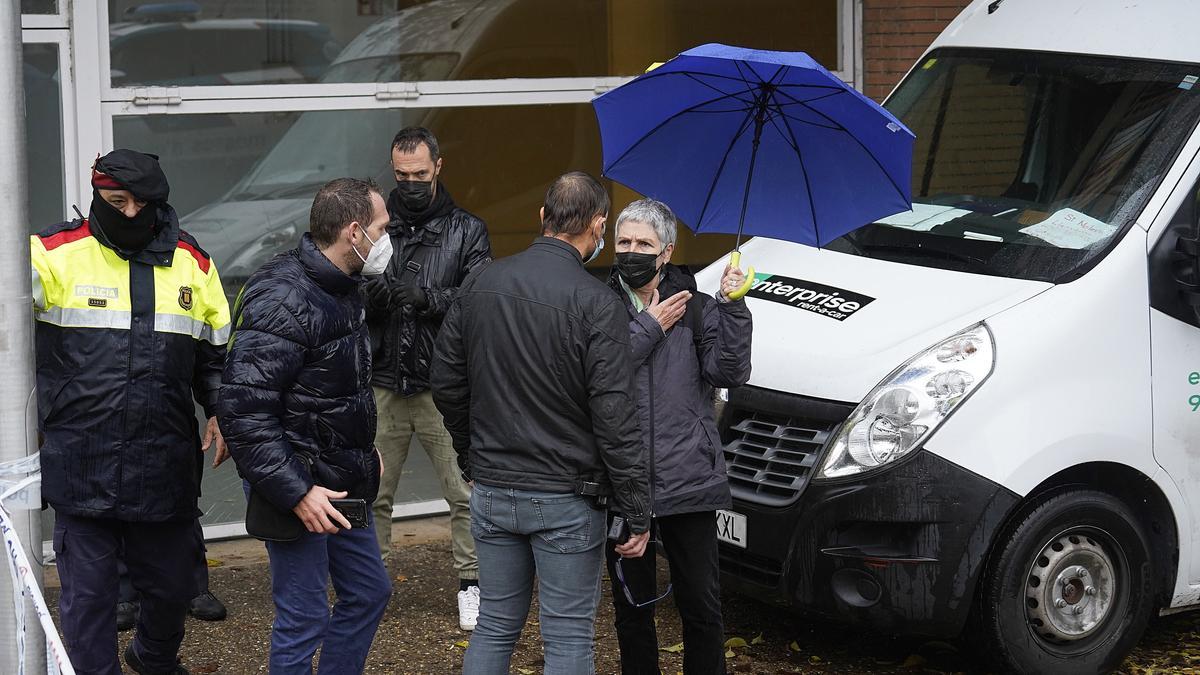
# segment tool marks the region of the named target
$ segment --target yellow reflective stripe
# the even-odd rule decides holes
[[[36,320],[62,327],[73,328],[93,328],[130,329],[131,323],[131,311],[90,308],[66,308],[59,306],[53,306],[43,310],[35,311]]]
[[[207,341],[214,345],[219,346],[226,344],[229,337],[230,328],[228,324],[216,330],[205,322],[184,315],[157,313],[155,317],[154,330],[158,332],[164,332],[191,336],[194,339]]]

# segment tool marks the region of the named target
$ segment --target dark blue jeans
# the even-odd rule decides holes
[[[480,566],[481,613],[465,657],[464,675],[508,675],[512,653],[529,613],[535,569],[539,585],[540,625],[544,649],[546,675],[589,675],[594,672],[593,653],[594,622],[606,537],[604,511],[593,508],[588,500],[575,494],[552,494],[475,484],[471,498],[471,524]]]
[[[362,673],[371,644],[391,594],[391,583],[380,557],[373,526],[369,523],[366,528],[343,530],[335,535],[305,534],[295,542],[267,542],[276,614],[272,632],[269,671],[273,675],[311,674],[315,651],[321,647],[319,674]],[[328,603],[327,584],[330,579],[336,593],[336,601],[331,612]]]
[[[116,607],[118,600],[117,554],[122,550],[142,606],[133,647],[147,667],[165,672],[174,668],[179,647],[183,639],[187,605],[196,594],[192,572],[201,546],[195,535],[193,520],[150,523],[79,517],[58,513],[56,517],[53,542],[62,589],[59,604],[62,628],[69,657],[78,675],[121,675],[117,652]]]

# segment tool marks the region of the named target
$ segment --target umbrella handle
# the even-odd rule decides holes
[[[751,288],[755,279],[755,269],[751,266],[747,271],[745,281],[742,286],[731,292],[726,293],[726,297],[731,300],[738,300],[745,296]],[[733,251],[730,256],[730,265],[735,268],[740,268],[741,256],[740,251]]]

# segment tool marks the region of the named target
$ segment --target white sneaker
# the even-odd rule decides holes
[[[478,586],[471,586],[468,590],[460,591],[457,596],[458,602],[459,624],[461,630],[468,631],[472,631],[476,626],[479,614],[480,600],[480,592]]]

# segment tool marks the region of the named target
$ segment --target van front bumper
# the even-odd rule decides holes
[[[746,516],[746,549],[721,543],[720,554],[724,588],[808,611],[865,624],[891,632],[948,637],[959,634],[967,618],[990,547],[1004,521],[1019,501],[1018,495],[923,449],[895,466],[867,474],[856,480],[831,483],[809,482],[796,501],[788,506],[765,506],[735,497],[732,510]]]

